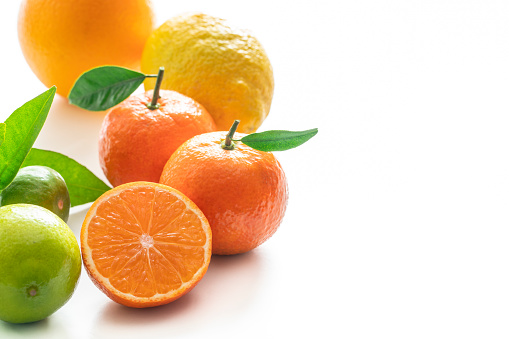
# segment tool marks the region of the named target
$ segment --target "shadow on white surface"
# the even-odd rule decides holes
[[[263,271],[263,257],[256,250],[242,255],[223,257],[225,256],[213,256],[208,270],[201,282],[188,294],[169,304],[153,308],[141,309],[130,308],[117,304],[112,301],[107,303],[99,313],[96,319],[95,333],[100,336],[106,333],[121,333],[128,336],[131,329],[143,329],[145,334],[160,333],[162,327],[173,335],[180,333],[190,334],[214,323],[219,319],[230,319],[244,309],[250,307],[251,302],[258,292],[259,280]]]
[[[36,322],[24,324],[13,324],[1,321],[0,322],[0,330],[2,334],[1,338],[36,338],[41,339],[48,338],[52,338],[56,339],[61,338],[68,338],[65,328],[57,321],[53,321],[51,316],[47,318]]]
[[[14,324],[6,322],[0,322],[0,326],[1,326],[5,329],[7,333],[12,332],[10,333],[28,334],[32,332],[43,332],[50,327],[50,323],[49,318],[47,318],[40,321],[24,324]]]
[[[183,316],[191,310],[199,305],[199,300],[191,293],[187,293],[189,294],[167,305],[143,309],[130,308],[113,302],[107,303],[102,311],[102,315],[101,320],[112,325],[126,326],[127,325],[135,326],[142,325],[150,325],[179,316]]]

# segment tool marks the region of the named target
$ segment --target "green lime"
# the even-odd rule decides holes
[[[39,206],[27,204],[15,204],[1,207],[0,208],[0,319],[13,323],[23,323],[41,320],[52,314],[67,302],[73,293],[81,272],[81,259],[79,247],[76,238],[71,230],[64,221],[48,210]]]
[[[56,171],[51,168],[44,166],[29,166],[20,169],[14,179],[4,190],[0,192],[0,206],[4,206],[12,204],[22,203],[38,205],[46,208],[58,215],[63,220],[67,222],[69,216],[70,202],[69,193],[65,182],[62,176]]]

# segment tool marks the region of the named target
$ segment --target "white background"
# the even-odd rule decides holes
[[[285,220],[276,234],[259,248],[246,255],[231,257],[213,257],[208,273],[191,293],[167,306],[139,311],[115,304],[94,287],[84,271],[72,300],[46,320],[31,325],[11,325],[0,321],[0,338],[428,338],[505,338],[509,336],[509,215],[509,132],[509,2],[480,0],[322,1],[153,1],[159,23],[181,12],[200,11],[230,19],[239,26],[252,30],[266,48],[274,69],[276,87],[270,116],[259,130],[280,129],[300,130],[319,127],[319,135],[300,148],[277,154],[289,179],[290,199]],[[86,165],[103,179],[97,158],[97,136],[103,113],[90,113],[70,106],[58,96],[36,145],[65,153]],[[19,1],[3,1],[0,5],[1,44],[0,121],[4,119],[16,108],[45,90],[26,64],[17,42],[16,21]],[[78,236],[83,212],[73,215],[69,225]]]

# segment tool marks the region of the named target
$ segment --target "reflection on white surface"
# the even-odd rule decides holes
[[[124,338],[133,338],[132,333],[138,333],[142,332],[149,337],[157,337],[158,333],[171,333],[171,337],[178,338],[207,332],[207,328],[213,327],[227,319],[233,321],[242,312],[250,308],[253,300],[259,292],[260,281],[265,278],[263,271],[264,262],[266,258],[259,252],[255,250],[247,254],[232,256],[213,256],[207,273],[197,286],[190,292],[177,300],[169,304],[147,309],[134,309],[120,305],[108,300],[96,314],[93,327],[100,339],[109,339],[108,333],[115,333]]]

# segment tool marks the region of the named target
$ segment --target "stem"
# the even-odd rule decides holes
[[[223,149],[231,150],[234,149],[235,145],[232,140],[235,132],[240,122],[240,120],[235,120],[230,129],[224,141],[225,142],[221,145]]]
[[[160,67],[159,70],[156,81],[155,88],[154,87],[151,103],[147,105],[148,108],[152,110],[159,108],[160,104],[157,102],[160,97],[159,94],[160,88],[162,81],[164,73],[164,67]]]

